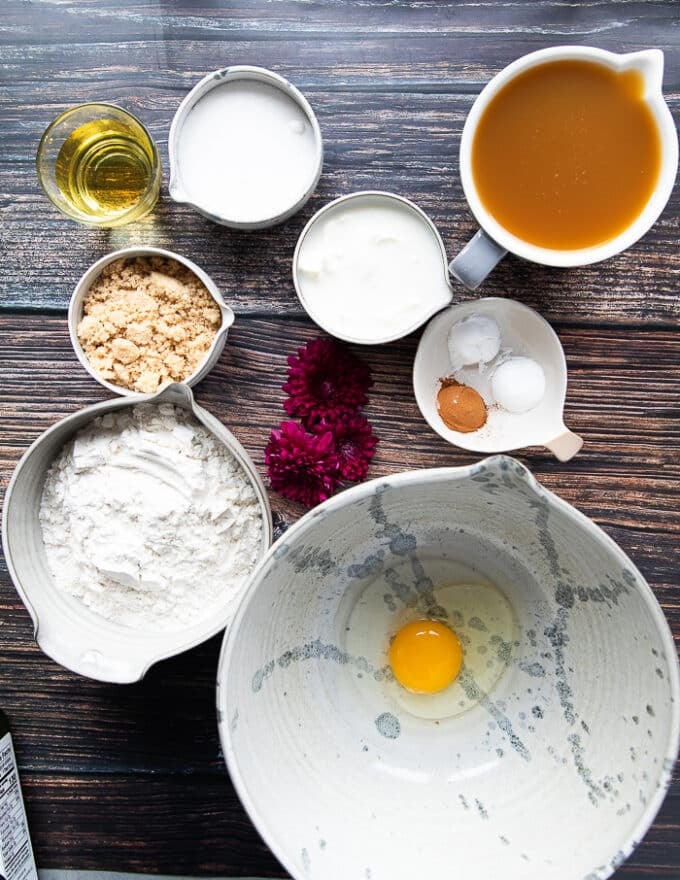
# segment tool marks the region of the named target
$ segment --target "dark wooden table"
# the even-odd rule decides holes
[[[297,235],[310,215],[332,197],[362,188],[384,188],[412,198],[433,217],[452,255],[474,231],[456,168],[462,122],[482,84],[511,60],[534,49],[562,43],[590,44],[618,51],[657,46],[666,52],[665,92],[677,120],[680,116],[680,5],[676,2],[521,0],[512,3],[372,0],[207,0],[196,4],[177,0],[2,0],[0,7],[0,137],[1,345],[0,464],[3,489],[21,453],[43,430],[68,413],[108,396],[78,365],[67,335],[66,308],[74,283],[88,265],[109,250],[137,242],[166,246],[195,260],[215,278],[238,317],[221,362],[197,389],[198,400],[232,428],[263,472],[263,450],[270,430],[283,417],[281,384],[287,354],[318,332],[302,312],[291,283],[290,262]],[[41,866],[178,873],[286,876],[241,809],[225,770],[217,739],[213,689],[219,638],[153,669],[135,686],[108,686],[74,676],[48,660],[34,645],[30,620],[10,582],[3,560],[0,575],[0,704],[12,720],[37,859]],[[678,319],[680,186],[667,209],[646,239],[607,264],[569,271],[549,270],[507,259],[483,288],[483,294],[514,297],[540,310],[561,336],[570,369],[567,422],[586,439],[581,455],[561,465],[541,449],[519,453],[543,483],[600,523],[641,567],[680,638],[678,477],[680,396]],[[326,145],[326,162],[319,188],[302,212],[279,229],[248,234],[231,233],[163,197],[152,219],[114,232],[82,228],[59,215],[40,193],[32,165],[40,133],[58,112],[81,101],[106,100],[128,107],[148,124],[166,160],[169,123],[183,95],[208,71],[237,62],[263,65],[286,75],[306,93],[318,114]],[[368,411],[382,440],[372,470],[373,477],[410,468],[469,463],[477,457],[454,449],[432,433],[420,417],[411,391],[410,374],[418,333],[401,342],[364,351],[377,379]],[[678,778],[645,841],[615,878],[680,878],[680,785]],[[279,532],[302,512],[271,495]]]

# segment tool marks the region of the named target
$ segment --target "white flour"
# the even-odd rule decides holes
[[[255,492],[243,468],[225,447],[189,413],[170,404],[144,404],[102,416],[83,428],[63,449],[47,473],[39,514],[48,563],[58,589],[69,593],[108,620],[152,631],[182,629],[223,609],[237,593],[259,557],[262,539],[262,516]]]

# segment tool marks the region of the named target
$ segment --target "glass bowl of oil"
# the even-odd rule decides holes
[[[45,193],[55,206],[66,215],[79,222],[102,227],[117,227],[142,218],[152,210],[158,199],[161,180],[161,164],[157,149],[148,131],[136,117],[119,107],[105,103],[88,103],[71,108],[57,117],[42,135],[36,158],[37,174]]]

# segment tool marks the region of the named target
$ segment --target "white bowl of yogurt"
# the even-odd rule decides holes
[[[360,191],[339,198],[326,205],[311,218],[299,237],[293,260],[293,280],[299,300],[311,318],[327,332],[345,341],[362,344],[380,344],[406,336],[451,302],[453,294],[448,275],[448,262],[443,242],[432,220],[411,201],[395,194],[381,191]]]
[[[170,195],[176,202],[188,204],[216,223],[243,230],[269,227],[285,221],[302,207],[316,188],[323,166],[323,143],[320,128],[313,110],[303,94],[282,76],[263,68],[251,66],[232,66],[208,74],[185,97],[174,116],[169,134]]]

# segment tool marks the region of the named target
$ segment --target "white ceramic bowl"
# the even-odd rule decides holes
[[[375,345],[390,342],[408,335],[424,323],[427,319],[450,303],[453,296],[448,273],[448,261],[443,241],[431,218],[413,202],[394,193],[376,190],[362,190],[338,197],[321,208],[311,217],[300,234],[293,256],[292,267],[293,282],[299,301],[311,319],[324,330],[335,337],[354,344]],[[395,207],[415,218],[431,236],[435,251],[439,251],[436,261],[438,265],[441,258],[441,283],[436,297],[430,293],[415,318],[409,311],[405,324],[402,318],[402,326],[385,333],[384,321],[376,322],[371,310],[364,313],[363,332],[359,334],[348,332],[345,322],[329,316],[305,294],[305,285],[301,278],[299,262],[308,236],[318,223],[325,220],[336,219],[349,207],[359,207],[364,206]],[[373,266],[371,270],[376,273],[377,267]]]
[[[92,366],[78,339],[77,328],[83,316],[83,303],[87,293],[104,268],[116,260],[155,256],[178,262],[190,270],[205,286],[221,312],[222,320],[210,347],[194,372],[187,377],[182,384],[192,387],[204,378],[216,363],[225,345],[229,329],[233,323],[235,318],[233,311],[225,302],[219,290],[210,276],[190,260],[173,252],[155,247],[129,247],[108,254],[97,261],[85,272],[76,285],[70,301],[68,313],[68,324],[70,336],[74,351],[81,364],[92,377],[103,386],[116,394],[138,398],[146,396],[108,381],[101,376]]]
[[[451,306],[433,318],[424,331],[417,350],[413,370],[413,384],[416,400],[423,416],[433,430],[450,443],[461,448],[483,453],[503,452],[535,445],[544,445],[563,462],[572,458],[581,448],[583,440],[564,426],[563,413],[567,387],[567,367],[563,349],[558,337],[548,322],[534,310],[517,301],[505,298],[489,297]],[[441,379],[452,374],[448,346],[448,335],[454,324],[473,314],[491,317],[501,329],[501,351],[509,351],[515,356],[527,356],[540,363],[546,378],[546,391],[538,406],[524,413],[510,413],[490,406],[486,424],[476,432],[462,433],[448,428],[441,418],[437,406],[437,396]],[[479,389],[484,397],[484,389],[488,389],[492,368],[487,367],[486,374],[480,375],[477,365],[461,370],[461,381]]]
[[[73,434],[96,417],[140,403],[138,399],[118,398],[87,407],[60,421],[40,436],[22,457],[11,479],[4,501],[2,531],[3,550],[11,578],[33,621],[36,641],[49,657],[74,672],[103,681],[122,683],[140,680],[154,663],[184,651],[204,641],[229,625],[237,604],[233,599],[214,614],[179,631],[155,633],[123,626],[107,620],[89,609],[76,599],[56,589],[47,564],[38,515],[46,471],[63,446]],[[195,403],[190,388],[175,383],[143,401],[172,403],[188,410],[230,450],[250,480],[262,511],[262,556],[271,543],[272,533],[271,514],[266,493],[253,462],[236,438],[213,416]]]
[[[210,72],[184,97],[173,118],[169,134],[170,181],[169,192],[172,199],[179,203],[188,204],[204,216],[216,223],[236,229],[251,230],[266,228],[282,223],[300,210],[315,190],[321,175],[323,166],[323,139],[315,113],[304,95],[291,83],[279,74],[265,68],[247,65],[235,65]],[[259,82],[279,90],[294,102],[300,109],[310,125],[315,143],[315,168],[308,185],[295,202],[289,205],[287,209],[277,214],[246,221],[223,212],[218,215],[205,206],[191,200],[184,190],[181,178],[180,135],[187,117],[196,104],[210,91],[227,83],[238,80]]]
[[[253,575],[224,644],[219,667],[217,696],[222,744],[232,780],[253,821],[280,861],[295,878],[389,880],[459,874],[469,880],[600,880],[610,875],[641,839],[662,803],[677,752],[680,723],[680,689],[675,648],[666,620],[649,586],[619,547],[585,516],[546,490],[515,459],[498,456],[469,467],[419,471],[379,479],[341,493],[307,514],[274,545]],[[388,638],[406,618],[446,613],[465,645],[465,670],[442,698],[407,696],[385,667]],[[498,679],[484,689],[477,683]]]

